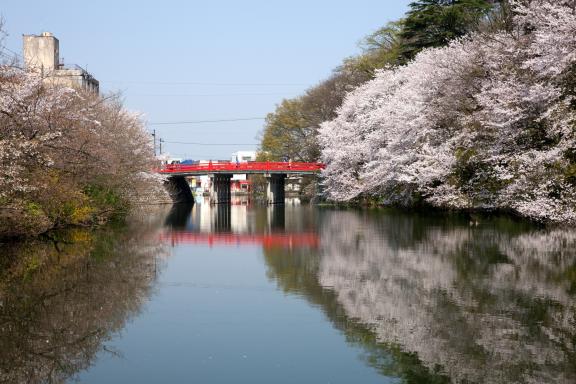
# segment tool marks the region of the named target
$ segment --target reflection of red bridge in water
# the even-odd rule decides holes
[[[162,241],[169,242],[173,245],[180,244],[207,244],[211,246],[216,245],[261,245],[266,248],[289,248],[304,247],[317,248],[319,244],[319,238],[317,233],[308,232],[298,233],[279,233],[257,234],[219,233],[204,233],[184,231],[172,231],[162,233],[160,237]]]

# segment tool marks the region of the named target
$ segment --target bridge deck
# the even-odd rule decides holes
[[[241,163],[227,162],[211,162],[202,164],[175,164],[165,165],[157,171],[162,174],[187,176],[213,174],[314,174],[320,172],[325,166],[321,163],[289,162],[245,162]]]

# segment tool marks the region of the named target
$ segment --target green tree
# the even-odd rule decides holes
[[[410,3],[410,10],[406,16],[400,36],[402,40],[401,55],[401,62],[406,62],[414,58],[419,51],[426,48],[446,45],[451,40],[463,36],[473,30],[477,29],[482,21],[489,15],[495,1],[481,0],[420,0]]]
[[[387,23],[386,25],[367,36],[359,43],[362,50],[362,54],[344,60],[343,68],[349,71],[358,71],[367,75],[366,81],[373,78],[375,70],[388,66],[398,64],[398,60],[401,52],[401,33],[403,29],[404,20],[400,20]]]
[[[312,128],[309,125],[303,114],[303,104],[302,97],[284,100],[277,108],[276,111],[267,115],[266,120],[266,125],[261,144],[261,148],[264,153],[260,157],[269,160],[273,160],[277,161],[289,158],[295,161],[305,161],[310,160],[311,155],[310,151],[317,151],[315,143],[311,142],[313,139],[311,133]]]

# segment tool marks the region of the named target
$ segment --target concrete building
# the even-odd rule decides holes
[[[256,151],[237,151],[232,154],[231,162],[242,162],[255,161],[257,156]]]
[[[59,41],[51,32],[44,32],[40,35],[23,35],[23,49],[24,65],[27,70],[37,72],[43,77],[47,83],[57,85],[63,85],[82,89],[99,94],[99,82],[85,69],[77,65],[65,65],[60,61],[59,46]]]

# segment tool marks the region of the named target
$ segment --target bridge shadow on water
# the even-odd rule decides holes
[[[194,204],[192,203],[182,203],[173,205],[168,214],[165,220],[165,226],[175,229],[179,229],[186,228],[186,225],[190,217]]]

